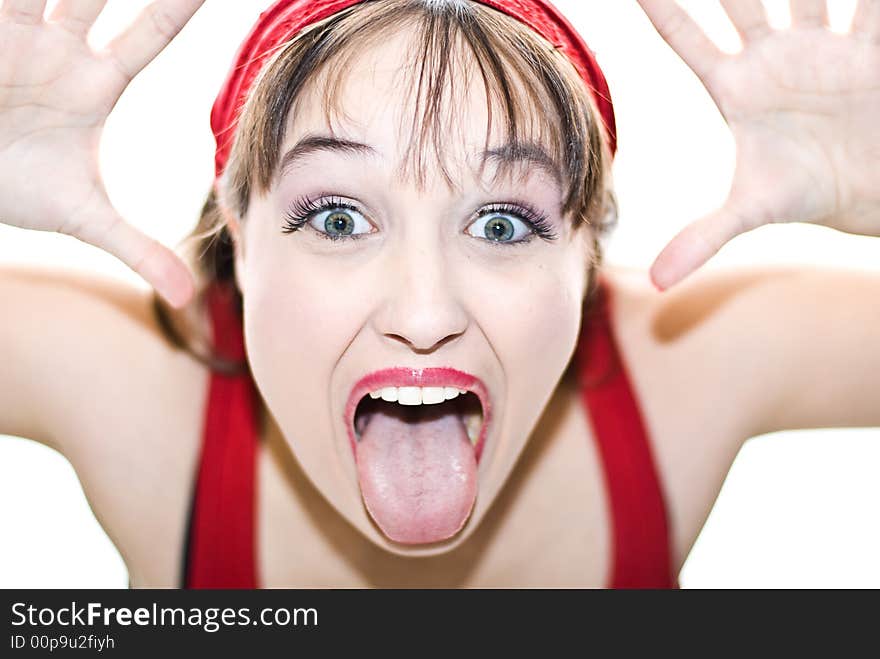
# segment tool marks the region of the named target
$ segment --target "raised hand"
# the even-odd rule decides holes
[[[828,30],[826,0],[791,0],[792,28],[778,31],[769,26],[761,0],[720,0],[743,40],[743,50],[733,56],[722,52],[673,0],[638,0],[661,35],[702,81],[732,130],[738,157],[729,197],[720,209],[688,225],[664,248],[651,269],[652,280],[660,289],[668,288],[700,266],[733,237],[769,222],[810,222],[857,234],[880,236],[880,0],[860,0],[850,33],[838,34]]]
[[[48,19],[43,18],[47,0],[3,0],[0,9],[0,222],[23,228],[65,233],[110,252],[137,272],[174,306],[183,306],[193,295],[192,273],[174,252],[125,222],[111,205],[99,173],[98,148],[105,120],[129,83],[174,37],[205,0],[157,0],[146,7],[136,21],[99,53],[92,50],[86,40],[88,32],[106,4],[106,0],[60,0]]]

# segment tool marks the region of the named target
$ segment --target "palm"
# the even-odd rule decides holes
[[[875,119],[880,113],[880,13],[874,0],[863,1],[850,34],[831,33],[824,23],[824,0],[793,0],[793,28],[779,32],[769,28],[758,0],[721,0],[744,40],[744,50],[736,55],[723,55],[670,0],[639,0],[664,37],[700,77],[731,128],[737,147],[736,169],[730,194],[723,208],[684,229],[661,254],[651,273],[662,287],[670,285],[700,265],[733,236],[770,222],[813,222],[854,233],[880,236],[880,130]]]
[[[103,124],[128,80],[109,61],[96,58],[86,43],[57,25],[25,25],[3,21],[0,25],[0,173],[4,189],[16,190],[16,195],[0,195],[0,215],[4,222],[23,228],[66,232],[76,236],[88,216],[93,216],[106,199],[98,170],[98,146]]]
[[[875,121],[880,112],[880,44],[856,40],[821,29],[772,34],[738,58],[722,64],[708,84],[736,139],[738,155],[734,192],[754,200],[743,200],[753,211],[748,218],[756,226],[767,221],[798,221],[824,223],[854,233],[870,233],[880,228],[869,224],[865,209],[855,207],[860,201],[880,205],[880,134]]]
[[[131,79],[158,54],[179,31],[204,0],[154,0],[128,30],[116,37],[103,52],[94,52],[85,40],[90,28],[108,0],[58,0],[48,21],[43,15],[48,0],[3,0],[0,10],[0,222],[23,228],[67,233],[115,255],[141,275],[174,305],[185,304],[192,296],[192,278],[183,262],[171,250],[126,223],[109,203],[99,171],[98,149],[105,120]]]

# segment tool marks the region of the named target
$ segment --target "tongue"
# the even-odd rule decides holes
[[[360,486],[366,508],[383,533],[396,542],[411,544],[437,542],[451,537],[462,528],[474,504],[477,490],[477,468],[474,450],[461,417],[450,404],[405,407],[397,405],[382,407],[371,415],[357,444],[356,457]]]

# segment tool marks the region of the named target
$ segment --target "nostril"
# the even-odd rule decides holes
[[[456,338],[462,334],[460,333],[450,334],[439,340],[431,342],[430,340],[420,342],[406,337],[400,334],[390,333],[386,333],[385,336],[396,341],[403,343],[415,354],[430,354],[440,348],[451,342]]]

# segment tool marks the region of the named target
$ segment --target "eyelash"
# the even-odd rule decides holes
[[[511,215],[523,221],[533,232],[528,236],[517,241],[506,242],[482,239],[494,247],[508,247],[529,243],[535,235],[550,242],[558,238],[547,216],[528,204],[520,202],[500,202],[481,207],[476,211],[474,221],[491,214],[502,214]],[[323,211],[341,209],[361,212],[357,207],[335,196],[317,198],[303,197],[295,201],[286,213],[282,234],[291,234],[306,226],[314,216]],[[335,236],[316,230],[315,231],[320,237],[333,241],[355,240],[363,238],[371,234],[356,234],[348,236]]]

